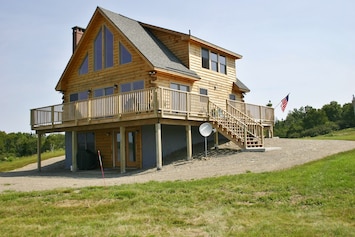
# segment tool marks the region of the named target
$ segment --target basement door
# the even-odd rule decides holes
[[[141,142],[140,141],[139,130],[126,130],[125,135],[126,144],[125,147],[125,156],[126,168],[140,168],[141,166],[140,152],[139,148]],[[116,159],[116,167],[120,167],[121,151],[121,135],[118,131],[116,134],[116,143],[115,147]]]

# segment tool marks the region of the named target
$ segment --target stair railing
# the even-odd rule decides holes
[[[209,117],[212,122],[216,122],[221,128],[226,130],[226,132],[234,139],[238,139],[236,140],[242,141],[242,142],[245,147],[245,143],[247,134],[247,125],[242,121],[238,119],[228,112],[224,110],[214,103],[210,101],[209,104]]]
[[[263,145],[263,125],[258,121],[247,115],[236,108],[227,101],[227,110],[228,112],[239,120],[243,122],[247,125],[247,128],[248,134],[257,138],[260,138]]]

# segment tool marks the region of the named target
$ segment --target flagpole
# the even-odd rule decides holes
[[[273,108],[276,109],[282,102],[282,100],[280,100],[280,102]],[[283,98],[285,98],[291,94],[289,92],[286,97]]]

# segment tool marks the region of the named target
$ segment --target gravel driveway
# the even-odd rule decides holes
[[[279,170],[287,168],[323,158],[330,155],[344,151],[355,149],[355,141],[346,141],[302,140],[273,138],[265,140],[266,152],[240,152],[236,146],[231,143],[227,143],[221,146],[219,150],[209,150],[208,157],[204,158],[204,151],[200,152],[190,161],[180,160],[177,158],[171,160],[159,171],[152,169],[136,171],[130,171],[121,175],[119,169],[106,169],[103,178],[100,170],[82,171],[74,172],[64,169],[64,157],[59,157],[48,160],[42,162],[42,173],[36,170],[36,164],[32,164],[20,169],[9,172],[0,173],[0,193],[7,190],[22,191],[27,191],[46,190],[60,188],[76,188],[88,186],[95,186],[116,185],[132,183],[139,183],[151,181],[166,181],[198,179],[208,177],[214,177],[224,175],[238,174],[248,172],[259,172]]]

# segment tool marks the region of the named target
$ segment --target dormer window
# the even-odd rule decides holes
[[[226,57],[218,54],[219,53],[213,52],[205,48],[201,48],[201,54],[202,64],[202,68],[210,69],[216,72],[219,72],[223,74],[227,74],[226,59]]]
[[[203,47],[201,51],[203,52],[201,53],[202,59],[202,67],[208,69],[209,69],[209,50],[204,48]]]

